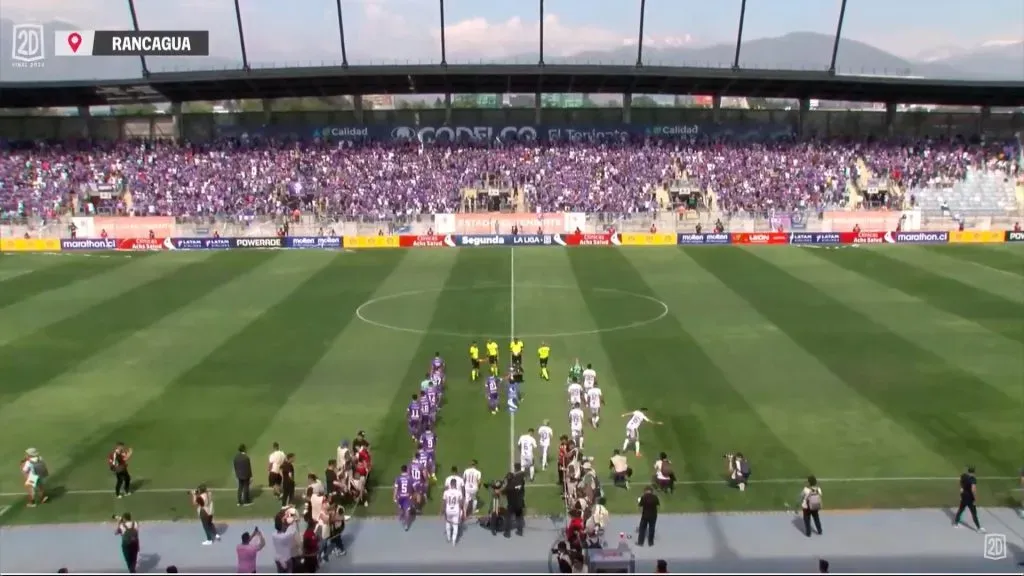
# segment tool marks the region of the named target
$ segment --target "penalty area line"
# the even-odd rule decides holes
[[[936,482],[950,482],[957,481],[959,477],[951,476],[929,476],[925,477],[871,477],[849,478],[818,478],[819,483],[851,484],[858,483]],[[806,478],[768,478],[751,482],[752,488],[758,484],[801,484],[806,482]],[[141,489],[131,494],[158,494],[183,493],[193,488],[161,488]],[[112,496],[112,490],[108,489],[78,490],[69,490],[62,492],[62,496],[75,495],[98,495],[107,494]],[[677,486],[689,486],[725,484],[725,479],[705,480],[676,481]],[[997,481],[1018,480],[1020,476],[986,476],[977,478],[980,480]],[[556,483],[530,483],[526,486],[545,488],[553,488],[560,486]],[[236,492],[236,487],[208,488],[216,492]],[[0,493],[0,497],[6,498],[24,496],[23,492]],[[385,490],[394,487],[390,484],[373,486],[373,490]],[[266,486],[255,486],[252,488],[266,490]]]

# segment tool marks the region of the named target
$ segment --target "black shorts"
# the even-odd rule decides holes
[[[548,365],[548,358],[541,358],[540,357],[539,362],[541,368],[546,368]]]
[[[511,359],[513,363],[521,364],[522,362],[522,355],[521,353],[519,354],[513,354],[511,355]]]
[[[496,355],[490,355],[489,354],[488,359],[489,364],[494,365],[498,364],[498,356]]]
[[[268,475],[268,486],[272,487],[281,486],[283,482],[282,474],[270,472]]]
[[[480,365],[480,360],[478,359],[472,359],[471,357],[471,368],[474,369],[479,369]]]

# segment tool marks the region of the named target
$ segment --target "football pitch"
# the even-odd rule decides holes
[[[235,508],[231,459],[239,442],[248,445],[259,485],[272,441],[298,456],[297,476],[322,472],[339,441],[365,429],[373,447],[376,496],[364,513],[391,514],[390,481],[414,452],[403,421],[405,408],[436,351],[448,361],[447,397],[439,425],[438,474],[476,458],[487,479],[506,473],[512,456],[512,438],[550,418],[557,434],[567,433],[565,376],[574,358],[594,365],[607,403],[601,428],[586,433],[586,448],[604,475],[607,456],[623,442],[624,413],[645,406],[662,425],[641,428],[643,457],[630,456],[636,486],[629,492],[606,485],[611,511],[629,513],[659,451],[669,453],[682,486],[662,499],[664,512],[780,509],[795,500],[807,473],[820,477],[828,509],[949,505],[957,500],[955,477],[966,464],[977,467],[982,506],[1013,502],[1024,446],[1024,249],[1007,246],[889,246],[828,249],[785,247],[554,248],[327,251],[256,251],[0,256],[0,462],[0,523],[99,521],[126,510],[143,520],[193,517],[185,491],[201,483],[218,488],[217,517],[270,516],[278,507],[266,493],[251,508]],[[497,338],[505,362],[512,333],[527,345],[525,396],[516,415],[488,413],[481,384],[470,382],[467,349],[473,339]],[[26,509],[17,463],[28,446],[38,448],[50,467],[51,502]],[[105,457],[116,440],[135,447],[132,470],[139,491],[123,501],[114,499]],[[723,485],[723,453],[741,450],[752,463],[752,486],[742,494]],[[528,504],[534,514],[556,514],[562,509],[551,468],[529,489]],[[538,378],[536,350],[543,340],[552,347],[551,382]]]

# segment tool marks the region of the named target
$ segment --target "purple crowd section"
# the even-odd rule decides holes
[[[648,139],[614,144],[530,143],[489,146],[466,144],[426,146],[407,143],[347,145],[323,141],[291,142],[225,140],[201,145],[148,142],[38,144],[5,150],[0,159],[0,214],[50,218],[69,212],[70,198],[92,184],[114,189],[113,208],[123,212],[184,217],[270,215],[310,209],[339,218],[385,218],[460,211],[464,189],[490,187],[519,190],[529,210],[630,213],[658,209],[655,191],[678,184],[714,193],[717,208],[732,212],[841,204],[848,181],[858,177],[858,166],[865,166],[876,176],[893,180],[905,192],[935,179],[961,180],[969,168],[1015,151],[1002,144],[980,144],[955,141],[899,143],[840,141],[770,142],[694,142]],[[130,192],[131,206],[126,205],[124,190]]]

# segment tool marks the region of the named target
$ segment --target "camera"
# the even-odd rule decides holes
[[[481,485],[487,489],[499,491],[504,489],[506,484],[504,479],[501,479],[490,482],[486,482]]]

